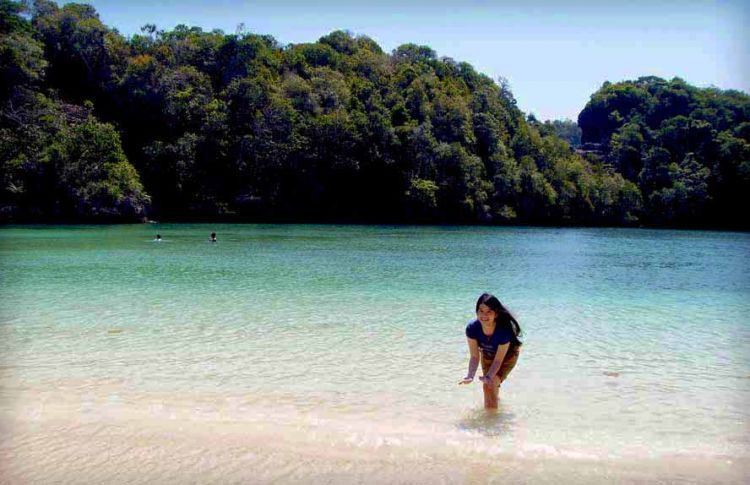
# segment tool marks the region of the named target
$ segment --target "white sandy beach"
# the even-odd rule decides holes
[[[36,484],[59,483],[84,484],[127,483],[177,484],[190,483],[491,483],[639,483],[746,483],[750,472],[747,463],[720,456],[665,455],[648,458],[598,457],[563,453],[550,448],[521,448],[509,451],[488,446],[487,437],[458,438],[414,426],[406,427],[397,421],[370,422],[339,418],[333,413],[297,413],[293,411],[252,408],[239,403],[213,402],[202,396],[191,402],[187,395],[165,406],[164,396],[154,395],[150,398],[127,396],[118,401],[68,396],[22,392],[14,396],[3,393],[2,438],[0,445],[1,482],[5,484]]]

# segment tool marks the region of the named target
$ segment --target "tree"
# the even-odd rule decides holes
[[[87,121],[62,132],[47,150],[47,155],[54,169],[58,183],[60,208],[63,214],[85,219],[114,219],[140,217],[144,215],[146,206],[149,201],[144,192],[137,173],[134,168],[127,160],[122,150],[119,136],[112,125],[101,123],[90,117]]]
[[[60,89],[63,96],[74,102],[80,102],[91,98],[91,94],[109,86],[112,81],[111,65],[113,64],[109,46],[118,35],[106,28],[101,22],[94,8],[89,5],[71,3],[59,8],[52,3],[45,0],[37,0],[34,5],[32,21],[33,26],[43,40],[45,47],[45,56],[49,64],[47,75],[50,83],[55,85]]]
[[[644,137],[642,133],[642,127],[636,122],[631,122],[623,125],[612,135],[609,143],[610,149],[610,159],[619,172],[627,179],[633,181],[637,178],[640,173],[643,166],[642,157],[642,153],[644,146]]]

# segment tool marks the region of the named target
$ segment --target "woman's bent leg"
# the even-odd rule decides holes
[[[518,360],[520,353],[520,346],[512,346],[509,350],[499,370],[496,375],[497,379],[499,377],[498,384],[499,385],[506,380],[508,376],[515,366]]]
[[[520,353],[520,347],[514,347],[509,350],[498,372],[493,378],[493,383],[490,387],[486,384],[483,385],[485,409],[496,409],[498,405],[499,388],[501,384],[507,377],[516,364]],[[483,361],[482,366],[485,374],[489,368],[491,361]]]

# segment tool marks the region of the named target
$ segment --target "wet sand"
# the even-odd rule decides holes
[[[491,449],[473,449],[467,443],[423,442],[418,446],[407,446],[397,440],[365,439],[361,436],[346,436],[329,423],[286,424],[275,422],[235,422],[210,418],[197,420],[150,418],[132,413],[115,416],[87,416],[85,412],[68,415],[47,405],[43,417],[21,418],[4,414],[2,421],[2,440],[0,444],[0,475],[2,484],[91,483],[146,483],[171,484],[194,483],[431,483],[592,483],[747,483],[750,471],[747,464],[735,462],[725,457],[679,456],[632,459],[594,459],[587,457],[524,456],[496,452]],[[379,429],[376,422],[371,429]]]

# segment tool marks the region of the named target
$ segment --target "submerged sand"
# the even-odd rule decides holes
[[[43,412],[5,413],[2,419],[2,441],[0,445],[0,483],[12,484],[79,483],[83,484],[126,483],[174,484],[193,483],[342,483],[592,483],[747,483],[750,476],[749,464],[726,457],[680,455],[643,458],[601,458],[510,453],[472,446],[470,441],[451,443],[438,435],[432,443],[428,438],[416,442],[391,438],[398,435],[395,423],[370,423],[367,432],[344,428],[332,421],[279,422],[273,418],[244,422],[206,415],[196,420],[179,416],[159,417],[153,412],[125,412],[109,416],[88,412],[69,413],[69,408],[47,404]],[[382,427],[384,434],[370,433]]]

